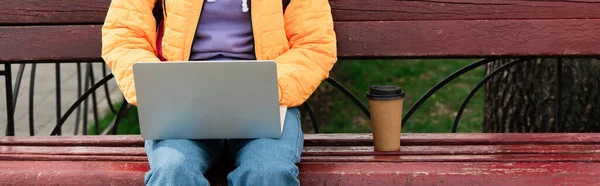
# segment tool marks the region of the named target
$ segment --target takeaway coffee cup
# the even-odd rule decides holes
[[[395,86],[371,86],[366,96],[369,98],[369,104],[371,116],[371,122],[373,130],[373,140],[375,151],[396,151],[400,150],[400,140],[402,116],[402,109],[403,99],[405,95],[404,91]]]

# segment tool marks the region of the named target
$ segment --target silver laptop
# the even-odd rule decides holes
[[[203,62],[140,62],[133,65],[134,78],[137,95],[139,118],[142,138],[147,139],[225,139],[276,138],[281,137],[285,115],[287,108],[279,105],[276,66],[274,61],[207,61]]]

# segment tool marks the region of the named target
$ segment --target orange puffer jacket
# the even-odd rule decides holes
[[[337,59],[336,40],[330,6],[327,0],[291,0],[284,13],[282,4],[282,0],[252,0],[250,9],[252,14],[252,24],[256,57],[260,60],[276,60],[277,66],[280,104],[292,107],[300,105],[314,92],[322,80],[326,78]],[[157,37],[156,22],[152,12],[156,0],[112,0],[102,31],[102,56],[112,71],[119,87],[130,104],[137,105],[132,68],[133,63],[159,61],[156,43]],[[189,60],[194,35],[203,4],[203,0],[165,0],[164,33],[160,47],[162,56],[169,61],[184,61]]]

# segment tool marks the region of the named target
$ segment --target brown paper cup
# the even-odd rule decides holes
[[[369,103],[371,115],[371,122],[373,130],[373,140],[375,151],[396,151],[400,150],[401,123],[402,121],[402,108],[404,93],[396,87],[396,93],[377,92],[379,91],[372,89],[377,88],[381,89],[381,86],[372,87],[368,95],[369,97]],[[392,87],[388,87],[386,88],[395,89]]]

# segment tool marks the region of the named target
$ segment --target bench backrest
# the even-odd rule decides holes
[[[600,7],[600,3],[586,3],[582,1],[547,1],[519,0],[510,1],[494,0],[445,0],[433,1],[355,0],[331,0],[339,46],[339,57],[344,58],[412,58],[511,56],[584,56],[600,54]],[[43,1],[35,0],[3,0],[0,10],[0,61],[26,62],[83,61],[100,61],[101,36],[100,31],[110,0],[47,0]]]

